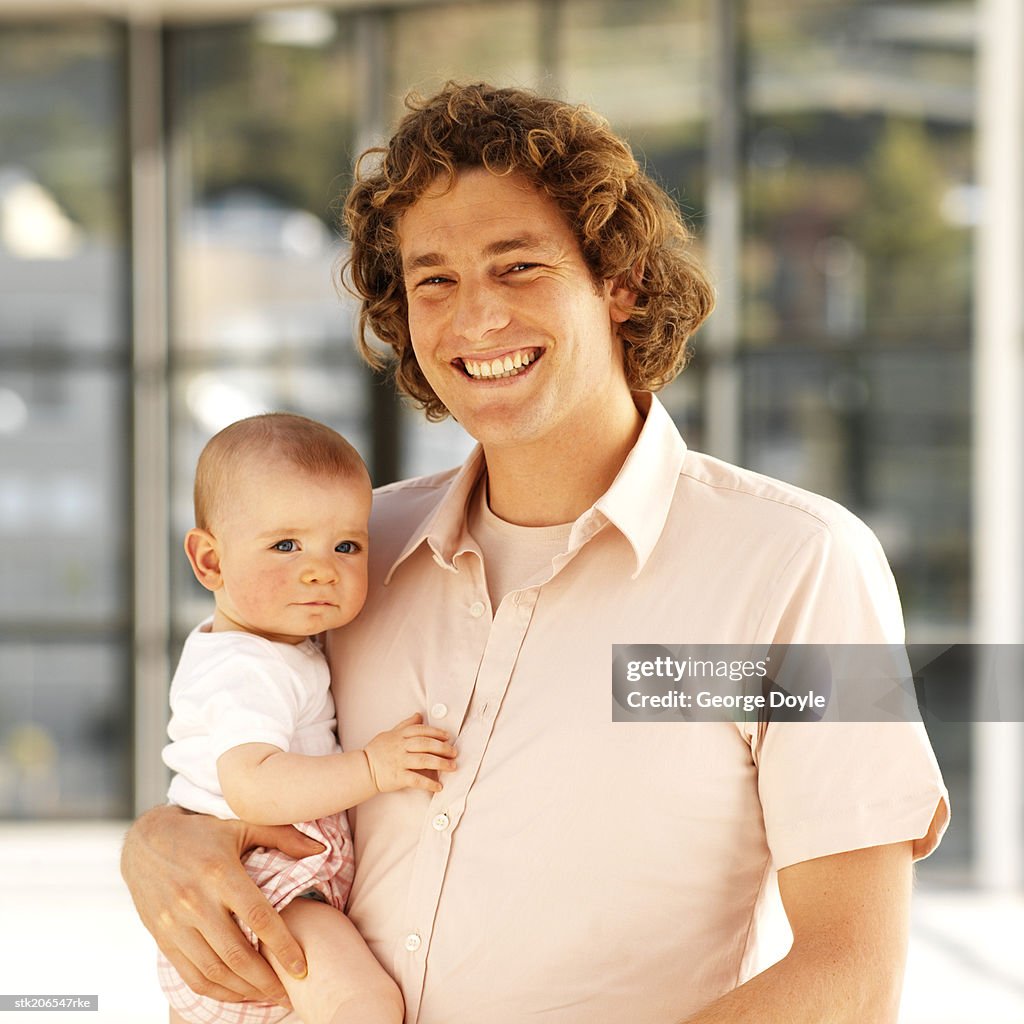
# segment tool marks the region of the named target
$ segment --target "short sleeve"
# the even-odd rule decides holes
[[[768,725],[758,759],[758,789],[764,817],[767,841],[777,868],[831,854],[910,840],[914,840],[914,860],[927,856],[937,846],[949,818],[948,797],[925,730],[920,723],[880,722],[856,723],[826,722],[776,722]]]
[[[169,732],[172,740],[188,737],[175,735],[175,722],[180,720],[182,733],[204,735],[206,742],[206,753],[215,760],[227,750],[245,743],[266,743],[287,751],[298,725],[301,707],[291,671],[283,662],[236,649],[230,657],[191,679],[187,687],[171,696],[173,717]]]
[[[928,855],[937,845],[949,819],[948,795],[924,726],[919,722],[769,722],[753,741],[767,841],[777,868],[810,859],[866,847],[913,840],[915,860]],[[836,515],[806,540],[790,561],[776,601],[775,643],[783,644],[902,644],[905,636],[898,593],[884,553],[871,531],[853,515],[836,506]]]

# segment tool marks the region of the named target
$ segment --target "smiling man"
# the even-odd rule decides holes
[[[886,723],[612,723],[612,643],[884,643],[902,640],[900,604],[884,557],[866,526],[832,502],[688,450],[654,393],[682,368],[688,338],[711,309],[711,293],[676,209],[601,118],[586,110],[517,90],[454,85],[413,107],[373,166],[361,168],[345,209],[352,245],[349,279],[362,300],[362,350],[374,362],[370,331],[392,348],[397,384],[434,419],[452,414],[481,444],[458,470],[384,487],[375,497],[368,604],[356,622],[329,637],[342,746],[360,746],[389,722],[416,712],[455,735],[460,761],[436,796],[412,790],[375,797],[352,815],[358,871],[347,910],[376,956],[402,987],[409,1023],[502,1024],[540,1017],[560,1024],[895,1021],[905,953],[913,860],[934,849],[948,816],[945,790],[921,726]],[[283,962],[301,964],[300,952],[238,866],[238,852],[256,840],[308,853],[295,837],[163,810],[144,815],[125,844],[125,874],[147,926],[190,985],[223,998],[281,991],[264,963],[241,941],[229,911],[246,920]],[[794,934],[791,952],[765,970],[758,923],[779,893]]]

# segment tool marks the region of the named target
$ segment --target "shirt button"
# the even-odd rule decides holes
[[[485,606],[482,602],[478,601],[472,604],[469,609],[470,613],[474,618],[478,618],[482,616],[485,610]]]
[[[432,718],[437,719],[445,717],[448,712],[448,708],[446,704],[438,702],[434,704],[431,708],[430,714]]]
[[[436,831],[441,832],[448,828],[450,823],[449,816],[445,813],[441,813],[432,818],[432,826]]]
[[[422,941],[419,935],[413,933],[406,936],[404,943],[405,949],[410,952],[415,952],[420,948]]]

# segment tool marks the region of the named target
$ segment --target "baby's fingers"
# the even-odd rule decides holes
[[[402,766],[406,770],[415,770],[454,771],[457,763],[451,759],[427,753],[407,753],[403,759]]]
[[[435,779],[417,773],[416,771],[409,770],[402,773],[402,784],[408,788],[416,788],[435,793],[439,792],[443,789],[441,783]]]
[[[450,734],[446,731],[435,727],[424,725],[410,725],[402,728],[402,735],[406,738],[420,737],[446,741],[450,739]]]
[[[413,737],[406,740],[405,750],[410,753],[429,753],[448,758],[454,758],[457,754],[456,748],[447,741],[425,737]]]

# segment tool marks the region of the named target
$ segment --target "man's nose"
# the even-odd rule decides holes
[[[454,332],[459,336],[473,342],[483,341],[490,332],[502,329],[511,321],[510,308],[506,297],[502,294],[500,285],[491,282],[479,283],[463,280],[456,289],[451,325]]]

